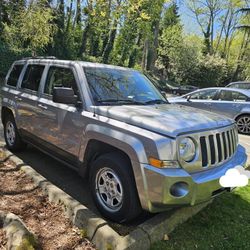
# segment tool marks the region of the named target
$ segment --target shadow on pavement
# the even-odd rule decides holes
[[[35,148],[29,145],[25,151],[21,152],[15,154],[21,159],[28,165],[29,165],[36,171],[44,177],[50,182],[62,190],[98,215],[100,215],[94,204],[90,195],[90,190],[88,184],[88,180],[83,178],[78,175],[78,173],[59,162]],[[125,235],[132,231],[136,226],[142,223],[153,216],[145,213],[140,216],[133,224],[127,225],[121,225],[116,223],[110,222],[109,225],[115,229],[120,235]]]

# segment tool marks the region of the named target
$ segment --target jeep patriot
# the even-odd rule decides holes
[[[153,213],[164,211],[173,206],[194,205],[208,200],[226,190],[220,186],[219,179],[229,169],[239,165],[245,166],[247,157],[244,148],[238,144],[238,136],[235,123],[231,119],[201,110],[174,104],[170,104],[144,75],[136,70],[101,64],[76,61],[65,61],[52,58],[28,58],[14,62],[6,77],[2,92],[2,119],[6,144],[9,149],[13,151],[24,149],[29,143],[79,172],[80,175],[88,179],[93,199],[97,207],[103,216],[114,221],[121,222],[129,221],[137,217],[143,209]]]

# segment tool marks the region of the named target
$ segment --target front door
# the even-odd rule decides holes
[[[197,108],[204,110],[211,111],[211,107],[213,104],[217,96],[218,92],[218,90],[216,89],[207,89],[199,91],[198,91],[192,94],[191,93],[188,99],[187,97],[187,103],[186,101],[185,105]]]
[[[77,162],[85,123],[84,119],[81,115],[82,109],[82,98],[79,89],[79,81],[76,72],[73,67],[50,66],[48,70],[43,92],[39,100],[37,105],[40,110],[39,117],[39,130],[38,134],[40,139],[44,141],[44,145],[52,149],[59,157],[63,156],[65,161],[71,164]],[[63,87],[72,88],[77,96],[79,102],[77,106],[52,102],[53,87]]]

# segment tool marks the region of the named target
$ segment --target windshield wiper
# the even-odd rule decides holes
[[[102,100],[98,100],[98,103],[118,103],[122,104],[120,103],[131,104],[140,105],[144,105],[144,103],[143,102],[139,102],[134,100],[126,99],[106,99]]]
[[[153,104],[168,104],[168,102],[161,99],[154,99],[156,100],[151,100],[144,103],[144,104],[148,105]]]

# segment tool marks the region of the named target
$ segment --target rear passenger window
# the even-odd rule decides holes
[[[28,66],[25,73],[21,87],[25,89],[33,90],[34,91],[38,91],[39,87],[39,86],[43,72],[43,71],[45,67],[44,65],[28,65]]]
[[[14,86],[16,86],[20,75],[23,68],[23,65],[19,64],[16,65],[15,64],[11,72],[7,81],[7,85]]]
[[[238,92],[232,92],[232,95],[233,101],[238,102],[246,102],[248,99],[248,97],[243,94],[242,94]]]
[[[47,77],[45,86],[44,93],[51,95],[53,94],[53,88],[55,87],[59,87],[72,88],[74,91],[75,95],[79,96],[78,91],[77,85],[75,79],[73,71],[69,68],[55,67],[50,67]]]

